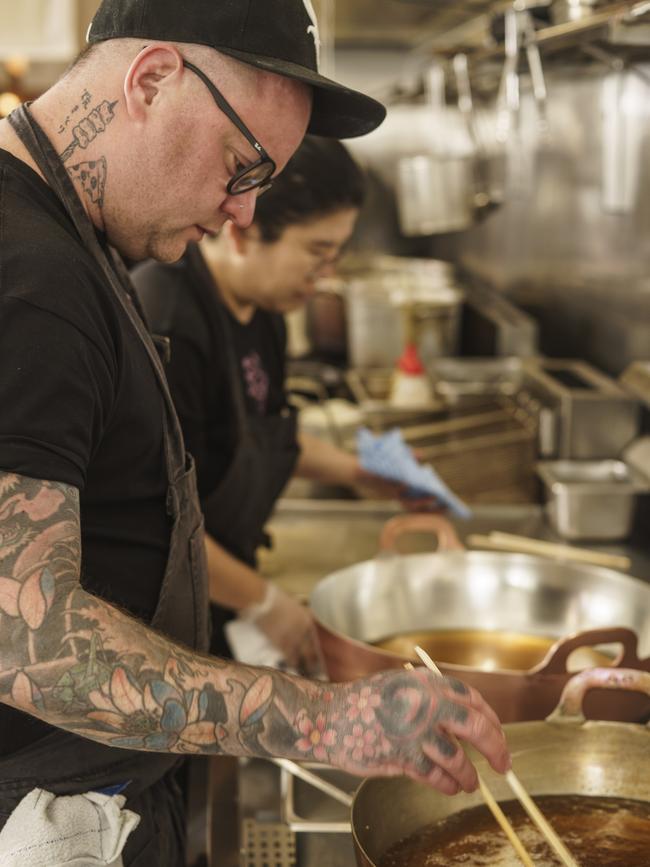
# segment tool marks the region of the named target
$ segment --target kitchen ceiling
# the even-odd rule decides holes
[[[413,47],[427,41],[440,48],[463,41],[468,41],[474,44],[487,36],[490,19],[493,13],[503,11],[509,4],[503,0],[402,0],[319,0],[316,6],[334,8],[336,41],[340,44],[364,46],[388,45]]]
[[[510,8],[532,10],[539,41],[552,50],[570,46],[585,39],[592,41],[600,37],[615,44],[647,47],[650,42],[650,3],[637,0],[395,0],[314,0],[320,19],[327,22],[327,37],[333,31],[338,47],[389,47],[409,49],[421,48],[440,54],[452,54],[459,51],[488,55],[503,48],[503,13]],[[627,20],[617,25],[614,38],[608,31],[609,22],[623,18]]]

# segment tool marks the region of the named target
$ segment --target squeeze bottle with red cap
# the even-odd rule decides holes
[[[392,379],[389,400],[390,405],[394,407],[405,408],[416,406],[421,406],[432,401],[433,397],[432,385],[421,361],[415,343],[409,342],[405,346],[403,353],[397,363]]]

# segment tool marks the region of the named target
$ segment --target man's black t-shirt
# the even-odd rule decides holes
[[[35,172],[6,152],[0,149],[0,470],[71,484],[80,490],[82,549],[82,583],[85,588],[148,621],[155,609],[168,554],[170,527],[165,505],[167,480],[162,438],[163,402],[151,363],[143,345],[91,255],[86,251],[58,199]],[[0,754],[6,754],[52,730],[46,724],[0,704]],[[0,612],[0,630],[8,626]]]
[[[152,330],[170,337],[170,358],[166,370],[170,388],[181,423],[187,448],[196,460],[199,491],[202,497],[212,492],[223,478],[230,464],[237,439],[236,415],[233,400],[232,361],[221,329],[217,335],[212,330],[188,257],[172,267],[149,262],[135,269],[132,280],[142,297]],[[220,317],[234,352],[235,376],[243,393],[248,415],[277,416],[286,407],[285,374],[286,329],[283,316],[257,309],[249,323],[241,324],[220,300],[216,286],[212,303],[220,308]],[[165,322],[155,321],[159,316],[151,317],[152,307],[149,303],[164,283],[173,293],[171,305],[164,315]]]

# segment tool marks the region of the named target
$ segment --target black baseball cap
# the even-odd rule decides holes
[[[372,98],[337,83],[318,73],[320,43],[318,25],[311,0],[103,0],[89,27],[87,38],[89,44],[116,38],[137,38],[207,45],[244,63],[312,85],[314,95],[312,112],[308,132],[317,135],[340,138],[350,138],[366,134],[380,125],[386,114],[384,106]]]

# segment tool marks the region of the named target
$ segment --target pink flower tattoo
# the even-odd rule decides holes
[[[343,742],[345,749],[351,753],[352,759],[356,762],[360,762],[364,759],[371,759],[375,757],[376,750],[375,743],[377,739],[376,733],[370,729],[365,729],[359,724],[355,724],[352,729],[352,733],[344,737]]]
[[[295,746],[303,753],[311,752],[316,760],[323,761],[328,759],[328,748],[335,746],[337,741],[337,732],[330,728],[326,728],[326,722],[324,714],[318,714],[315,723],[308,717],[306,711],[301,710],[296,719],[296,725],[302,737],[295,742]]]
[[[381,702],[380,694],[372,691],[370,687],[363,687],[359,693],[352,693],[347,696],[347,700],[350,706],[347,711],[347,719],[353,721],[359,718],[366,724],[372,723],[375,719],[375,708],[379,706]]]

